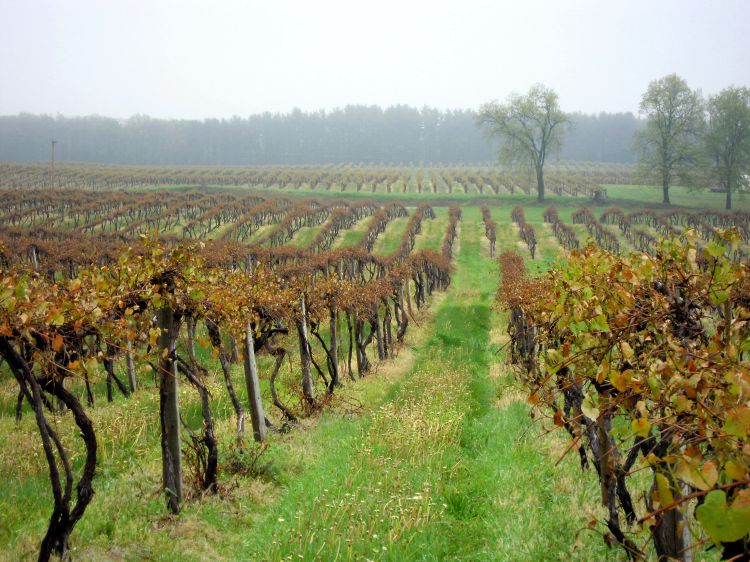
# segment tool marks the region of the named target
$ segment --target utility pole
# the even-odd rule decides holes
[[[54,173],[55,151],[55,147],[57,143],[55,139],[51,140],[51,170],[50,174],[51,188],[54,189]]]

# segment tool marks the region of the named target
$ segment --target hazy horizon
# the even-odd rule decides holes
[[[280,116],[291,116],[298,110],[307,115],[320,114],[329,115],[338,111],[344,112],[348,107],[376,107],[384,111],[399,107],[408,107],[421,112],[424,107],[442,112],[475,111],[479,108],[461,107],[438,108],[424,105],[420,106],[396,103],[391,105],[385,106],[374,104],[356,104],[352,103],[334,107],[305,110],[298,107],[294,107],[287,110],[273,111],[261,111],[244,115],[236,115],[193,117],[170,116],[166,117],[144,113],[136,113],[123,117],[96,113],[68,114],[57,112],[39,112],[21,111],[13,113],[0,113],[0,117],[15,117],[23,115],[32,115],[38,117],[44,117],[70,119],[101,118],[108,119],[114,119],[124,126],[129,120],[144,117],[159,121],[207,121],[212,120],[227,121],[235,118],[245,120],[249,118],[269,114],[275,117]],[[638,110],[613,112],[603,111],[569,111],[565,113],[586,115],[595,117],[602,114],[614,115],[619,114],[632,114],[637,119],[642,121],[643,117],[638,115]]]
[[[524,3],[469,0],[460,3],[384,1],[376,5],[341,0],[266,3],[234,0],[213,3],[133,0],[116,3],[80,0],[67,2],[1,0],[0,69],[6,86],[0,90],[0,116],[22,113],[73,116],[98,115],[124,120],[136,114],[166,119],[228,118],[263,113],[288,113],[297,108],[308,112],[357,105],[432,107],[439,109],[476,109],[481,103],[525,91],[536,81],[556,89],[564,112],[601,113],[638,112],[638,103],[649,82],[672,72],[684,77],[691,87],[710,95],[730,85],[750,85],[750,34],[746,33],[750,2],[735,0],[715,2],[667,0],[655,3],[644,0],[607,3],[585,0],[565,2],[534,1]]]

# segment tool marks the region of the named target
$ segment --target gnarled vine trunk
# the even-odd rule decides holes
[[[182,477],[180,431],[179,400],[177,370],[174,356],[181,320],[170,306],[165,306],[157,311],[158,325],[161,330],[158,342],[159,360],[159,379],[162,467],[163,485],[167,500],[167,506],[169,511],[176,514],[180,511],[182,499]]]
[[[315,406],[315,401],[314,390],[311,369],[311,364],[310,347],[307,328],[307,316],[305,299],[303,295],[301,298],[301,316],[296,322],[299,341],[301,367],[302,371],[302,386],[305,399],[310,406]]]
[[[245,335],[243,343],[244,365],[245,380],[247,389],[254,440],[257,442],[263,442],[266,438],[266,423],[260,393],[258,372],[254,347],[255,344],[252,324],[248,324],[245,331]]]
[[[86,414],[77,398],[65,388],[62,382],[62,375],[54,376],[47,376],[37,379],[30,366],[7,337],[0,337],[0,354],[7,362],[20,387],[21,392],[33,409],[48,466],[54,502],[54,506],[46,534],[40,546],[38,558],[40,562],[47,562],[54,553],[65,559],[69,549],[69,538],[76,524],[83,515],[94,494],[92,483],[95,474],[97,453],[97,442],[92,422]],[[73,474],[71,464],[59,438],[44,415],[45,401],[43,392],[47,392],[59,400],[72,414],[86,448],[86,455],[83,469],[76,488],[76,503],[71,507],[73,480]],[[62,465],[62,476],[58,462]]]

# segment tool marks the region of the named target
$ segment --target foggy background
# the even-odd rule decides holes
[[[60,159],[139,163],[294,163],[336,161],[483,160],[492,153],[473,126],[471,110],[540,82],[557,90],[564,112],[637,114],[638,103],[649,82],[674,72],[708,95],[730,85],[750,84],[750,34],[747,29],[750,3],[744,0],[518,1],[298,1],[72,0],[0,0],[0,115],[7,116],[0,121],[0,161],[45,159],[50,135],[60,135]],[[580,154],[567,142],[568,158],[630,162],[616,135],[631,135],[638,122],[632,115],[618,122],[579,124],[578,131],[605,127],[606,137],[587,135],[572,144],[592,146]],[[424,131],[430,119],[414,125],[415,114],[424,115],[428,108],[441,114],[442,130],[431,137],[403,141],[411,147],[395,158],[387,136],[397,115],[405,132],[413,125]],[[349,150],[354,141],[374,136],[371,145]],[[324,137],[331,141],[315,155],[310,153]],[[448,147],[450,134],[460,140],[456,149]],[[60,119],[94,115],[113,119]],[[299,142],[282,150],[279,145],[296,138]],[[57,117],[18,117],[19,112]],[[193,122],[157,121],[142,116]],[[140,142],[143,155],[130,145]]]

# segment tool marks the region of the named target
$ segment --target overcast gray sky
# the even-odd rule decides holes
[[[675,72],[708,95],[730,85],[750,85],[750,0],[479,0],[439,1],[383,0],[367,2],[345,0],[0,0],[0,115],[24,112],[75,115],[98,114],[123,118],[138,113],[159,117],[191,118],[243,116],[264,111],[331,109],[352,103],[388,105],[401,103],[442,108],[476,108],[483,102],[524,91],[536,81],[557,89],[563,109],[570,111],[637,111],[638,100],[650,81]]]

